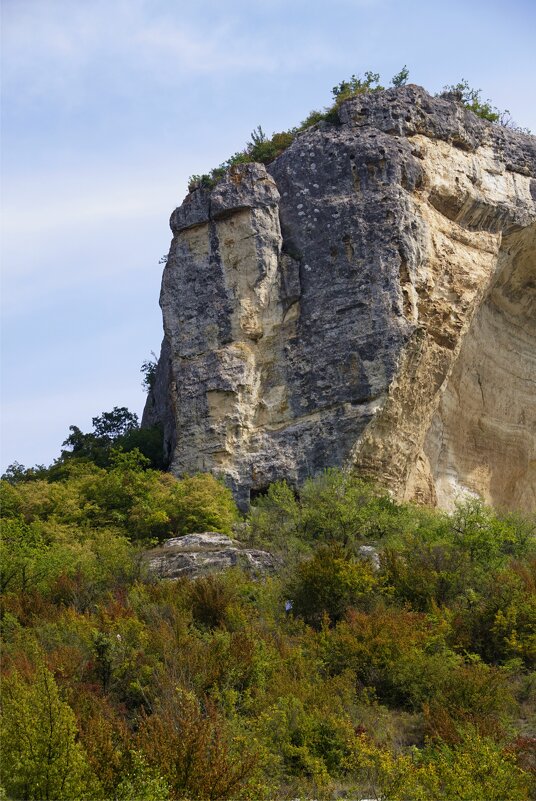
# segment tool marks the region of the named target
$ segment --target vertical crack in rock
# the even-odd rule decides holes
[[[171,216],[173,239],[163,278],[161,300],[164,322],[164,341],[153,390],[148,398],[143,424],[163,423],[172,472],[179,474],[209,470],[223,476],[244,508],[251,493],[282,477],[294,483],[329,466],[348,466],[385,484],[398,497],[451,506],[460,492],[474,493],[497,505],[535,509],[535,411],[536,157],[536,139],[486,123],[459,105],[410,86],[356,97],[340,107],[340,124],[319,123],[296,137],[292,145],[268,167],[251,163],[233,167],[212,191],[194,190]]]

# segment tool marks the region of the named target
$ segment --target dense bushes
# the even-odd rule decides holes
[[[258,542],[285,548],[310,546],[315,543],[339,543],[352,552],[367,539],[386,536],[394,527],[398,531],[405,526],[406,509],[397,507],[387,495],[355,476],[335,469],[328,469],[314,479],[306,480],[297,494],[284,482],[277,482],[271,485],[266,494],[257,500],[251,512],[249,533]]]
[[[195,531],[218,531],[229,535],[238,513],[230,491],[221,483],[208,474],[186,477],[179,482],[169,474],[148,469],[148,461],[137,449],[130,452],[113,451],[110,457],[110,465],[106,470],[84,460],[73,460],[64,468],[65,481],[32,480],[14,484],[4,481],[0,490],[5,515],[8,511],[12,518],[52,531],[62,525],[89,525],[94,529],[111,528],[122,534],[127,534],[131,540],[162,539]]]
[[[533,530],[529,521],[496,514],[471,501],[450,516],[394,502],[382,492],[349,475],[333,470],[306,482],[296,493],[284,483],[274,484],[234,530],[236,535],[284,554],[281,573],[256,582],[236,570],[191,581],[157,582],[146,574],[139,542],[205,528],[231,532],[238,515],[229,492],[209,475],[180,480],[150,469],[140,453],[116,451],[105,468],[84,459],[71,459],[60,478],[28,477],[2,483],[3,511],[1,622],[3,641],[3,784],[9,798],[102,799],[161,801],[190,799],[330,797],[341,793],[386,799],[528,799],[534,790],[529,734],[534,703],[535,583]],[[373,547],[379,559],[363,559],[362,544]]]
[[[340,545],[324,546],[318,549],[312,559],[304,561],[297,565],[294,575],[288,585],[288,594],[292,601],[294,613],[316,628],[320,628],[325,619],[332,623],[341,620],[350,608],[357,608],[370,605],[378,588],[378,581],[370,564],[364,561],[351,560]]]
[[[83,747],[76,741],[77,730],[75,717],[69,705],[61,700],[54,677],[45,665],[38,664],[36,670],[24,677],[15,669],[2,681],[2,719],[1,723],[2,759],[4,765],[3,782],[9,797],[26,801],[52,801],[63,798],[81,799],[90,797],[99,790],[98,782],[90,769]]]
[[[461,731],[460,741],[454,746],[435,744],[406,755],[394,755],[385,749],[378,748],[365,738],[361,738],[351,763],[363,782],[375,796],[395,801],[451,801],[457,799],[468,801],[522,801],[528,798],[530,779],[527,774],[518,768],[511,754],[491,739],[482,737],[469,728]]]

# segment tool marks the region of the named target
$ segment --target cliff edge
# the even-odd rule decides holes
[[[233,166],[213,190],[193,190],[171,216],[172,241],[160,291],[165,335],[154,384],[145,409],[143,424],[163,423],[170,470],[177,475],[207,470],[224,476],[242,505],[277,478],[298,482],[328,466],[347,466],[379,481],[401,499],[415,499],[449,509],[459,496],[470,492],[497,506],[536,510],[536,138],[482,121],[460,104],[411,86],[356,96],[340,106],[338,124],[319,123],[297,136],[291,146],[268,166],[249,164]]]

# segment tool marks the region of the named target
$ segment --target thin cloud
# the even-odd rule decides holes
[[[3,45],[4,85],[7,90],[23,87],[30,96],[67,92],[70,87],[86,79],[98,82],[100,65],[116,64],[118,69],[126,70],[129,64],[133,73],[145,72],[151,81],[166,84],[197,74],[249,71],[271,73],[278,69],[304,69],[309,64],[331,63],[338,58],[338,50],[317,33],[306,31],[291,49],[284,43],[284,29],[277,39],[269,31],[248,27],[239,16],[219,20],[188,19],[173,6],[171,12],[156,14],[153,7],[139,0],[135,2],[51,3],[31,2],[9,5],[4,15]]]
[[[165,218],[156,214],[151,218],[144,217],[137,220],[125,219],[121,226],[116,223],[72,226],[45,234],[31,234],[22,249],[16,242],[5,248],[4,262],[10,265],[9,273],[4,271],[2,299],[4,325],[11,326],[26,318],[31,325],[36,325],[35,313],[41,319],[46,318],[46,308],[86,297],[99,285],[112,287],[106,296],[117,296],[118,314],[125,314],[121,307],[122,284],[152,287],[151,294],[156,311],[161,268],[158,263],[160,256],[168,250],[171,234],[166,231]],[[98,317],[101,301],[97,298],[94,313]]]
[[[166,199],[173,195],[177,185],[176,179],[165,183],[151,183],[133,180],[126,185],[110,184],[84,190],[79,187],[64,187],[63,191],[55,191],[53,197],[44,187],[40,193],[38,186],[31,192],[11,193],[3,210],[2,223],[7,241],[27,235],[29,227],[28,198],[32,198],[31,233],[36,235],[83,226],[93,226],[100,223],[111,224],[129,220],[133,221],[142,217],[146,218],[173,211],[165,205]],[[176,197],[176,206],[182,198]]]
[[[165,176],[164,166],[159,165],[159,175],[149,175],[147,170],[111,172],[107,163],[94,172],[55,174],[45,171],[17,181],[14,175],[6,188],[6,203],[2,217],[3,281],[2,304],[5,325],[35,312],[43,315],[43,309],[58,297],[69,298],[86,295],[86,288],[101,280],[104,286],[112,281],[115,291],[120,294],[123,280],[155,286],[152,293],[156,307],[161,269],[157,261],[168,248],[171,235],[167,223],[170,213],[183,199],[177,188],[185,184],[174,175]]]

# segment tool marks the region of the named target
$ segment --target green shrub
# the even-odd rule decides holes
[[[210,474],[199,474],[191,477],[184,478],[176,482],[172,490],[171,499],[166,508],[170,518],[172,532],[177,535],[181,535],[196,532],[211,531],[231,535],[233,524],[238,520],[239,514],[230,489]]]
[[[196,531],[215,531],[230,534],[234,523],[238,518],[238,511],[229,489],[211,475],[202,474],[178,480],[171,475],[148,468],[148,460],[137,448],[130,451],[112,450],[108,469],[100,468],[89,462],[74,460],[66,465],[63,480],[50,482],[38,480],[13,485],[2,481],[2,491],[6,499],[5,510],[10,516],[20,515],[27,524],[39,519],[59,524],[79,524],[83,522],[97,528],[116,529],[116,533],[126,534],[132,541],[156,538],[162,539]]]
[[[158,770],[170,788],[173,799],[192,798],[209,801],[250,797],[257,791],[258,798],[263,796],[262,789],[257,782],[257,767],[260,757],[255,742],[248,738],[236,735],[217,709],[211,704],[202,705],[193,693],[177,688],[173,696],[164,699],[159,709],[141,719],[138,736],[139,746],[149,764]]]
[[[441,682],[432,683],[425,705],[425,723],[426,733],[432,737],[452,743],[459,743],[459,724],[470,725],[482,735],[498,740],[504,739],[505,733],[504,725],[514,708],[514,702],[507,675],[502,671],[479,662],[459,665],[447,673]]]
[[[360,686],[373,690],[380,701],[392,707],[403,707],[421,711],[423,703],[438,693],[448,680],[450,673],[462,662],[461,657],[448,648],[446,640],[448,629],[442,620],[435,621],[423,614],[400,609],[379,606],[369,611],[351,609],[322,642],[322,652],[325,665],[332,674],[339,674],[347,670],[353,671]]]
[[[338,545],[320,547],[312,558],[298,565],[295,575],[289,583],[288,594],[293,603],[293,613],[301,617],[308,623],[320,628],[326,615],[333,624],[340,620],[351,606],[370,606],[378,588],[378,581],[371,565],[367,562],[353,559]]]
[[[443,87],[443,93],[453,94],[459,97],[464,106],[481,118],[491,122],[495,122],[499,121],[501,114],[497,108],[491,105],[491,100],[481,100],[481,90],[471,88],[467,80],[462,79],[458,84]]]
[[[290,146],[298,134],[321,122],[329,124],[339,124],[338,109],[343,102],[359,95],[371,92],[383,91],[385,87],[380,84],[380,74],[365,70],[364,77],[354,75],[332,87],[332,103],[322,111],[313,110],[300,125],[289,130],[273,134],[269,139],[259,125],[251,134],[251,140],[242,151],[237,152],[227,160],[206,174],[197,174],[190,176],[188,183],[188,191],[192,192],[198,189],[211,190],[224,176],[227,170],[234,165],[253,161],[269,164]],[[512,120],[508,111],[501,112],[488,101],[481,100],[481,90],[472,89],[466,80],[462,79],[458,84],[445,86],[441,94],[454,95],[470,110],[482,118],[522,132],[529,133],[528,129],[519,128]],[[392,78],[391,85],[396,88],[405,86],[409,76],[409,69],[405,66]]]
[[[297,552],[306,550],[318,543],[339,543],[354,553],[361,542],[395,535],[411,526],[420,513],[409,506],[398,506],[384,492],[349,472],[331,467],[315,477],[306,480],[297,494],[284,482],[276,482],[270,486],[267,493],[252,504],[249,520],[249,536],[260,544]]]
[[[342,81],[332,89],[332,95],[337,106],[346,100],[357,95],[376,91],[380,91],[385,88],[380,83],[380,77],[379,73],[374,73],[370,71],[366,71],[363,78],[353,75],[347,80]]]
[[[395,755],[385,749],[376,746],[364,736],[358,739],[348,766],[359,777],[359,787],[386,801],[451,801],[455,799],[461,801],[528,801],[531,781],[529,775],[518,767],[512,754],[489,738],[483,737],[469,727],[460,731],[460,742],[453,746],[443,743],[432,744],[421,750],[414,749],[410,754]]]
[[[337,469],[328,469],[316,477],[305,481],[300,491],[301,519],[301,529],[306,538],[323,542],[337,541],[345,546],[352,546],[360,541],[379,538],[387,534],[403,511],[391,501],[388,496],[351,473]]]
[[[409,71],[406,65],[392,78],[392,86],[396,88],[406,85],[409,75]]]
[[[507,567],[490,573],[483,582],[480,593],[468,593],[459,605],[455,620],[455,636],[459,646],[480,654],[486,661],[497,664],[507,664],[513,660],[532,670],[536,664],[536,558],[524,563],[515,561]]]
[[[430,610],[436,605],[448,605],[464,599],[464,603],[474,605],[487,587],[490,575],[505,567],[511,559],[529,556],[534,548],[534,525],[514,515],[498,515],[478,502],[471,500],[458,506],[452,516],[437,513],[415,520],[416,524],[393,541],[383,554],[383,564],[387,581],[392,585],[399,600],[409,602],[415,609]]]
[[[271,483],[266,494],[257,498],[251,507],[249,518],[249,535],[255,542],[265,547],[274,547],[287,552],[291,549],[299,548],[299,539],[301,532],[301,511],[299,503],[293,489],[284,481]]]
[[[533,522],[495,513],[471,501],[450,515],[395,502],[347,472],[327,471],[295,490],[280,481],[257,499],[243,531],[253,540],[286,551],[282,574],[253,580],[237,570],[193,580],[160,581],[142,570],[141,548],[150,540],[207,528],[230,532],[238,514],[229,491],[211,475],[177,478],[150,469],[140,452],[114,451],[106,469],[86,460],[70,459],[59,474],[2,481],[3,511],[1,622],[3,641],[3,767],[8,798],[89,798],[146,799],[227,799],[369,797],[388,799],[529,799],[535,678],[524,672],[534,664],[536,575]],[[361,542],[373,539],[380,554],[380,569],[355,557]]]
[[[322,121],[330,123],[338,123],[338,116],[337,109],[342,102],[356,95],[372,91],[378,91],[384,88],[379,84],[380,74],[367,71],[362,79],[354,75],[347,81],[343,81],[332,89],[333,104],[322,112],[313,110],[300,125],[289,130],[273,134],[269,139],[259,125],[252,133],[251,139],[242,151],[236,153],[226,161],[206,174],[197,174],[190,176],[188,183],[188,192],[200,189],[210,190],[222,179],[229,168],[239,163],[258,162],[268,165],[291,145],[297,134]],[[408,71],[404,68],[393,80],[407,80]]]
[[[192,585],[191,591],[192,613],[195,622],[210,628],[215,628],[222,625],[225,621],[229,606],[236,596],[232,586],[220,576],[209,575],[197,579]]]
[[[279,769],[286,784],[290,784],[296,792],[312,785],[329,793],[333,778],[344,774],[346,765],[351,753],[351,747],[354,736],[354,729],[348,716],[341,708],[328,711],[320,704],[310,704],[293,695],[286,695],[281,697],[259,717],[257,724],[260,734],[269,744],[270,749],[279,756],[281,763]]]
[[[161,776],[159,771],[149,767],[141,751],[131,750],[130,755],[130,763],[128,771],[123,776],[118,786],[114,797],[116,801],[169,801],[170,789],[165,779]]]
[[[70,801],[74,798],[83,799],[98,797],[98,785],[90,770],[84,750],[76,740],[77,732],[75,717],[70,707],[61,699],[54,677],[45,666],[41,665],[35,675],[25,678],[17,670],[2,679],[2,780],[9,797],[26,801]]]

